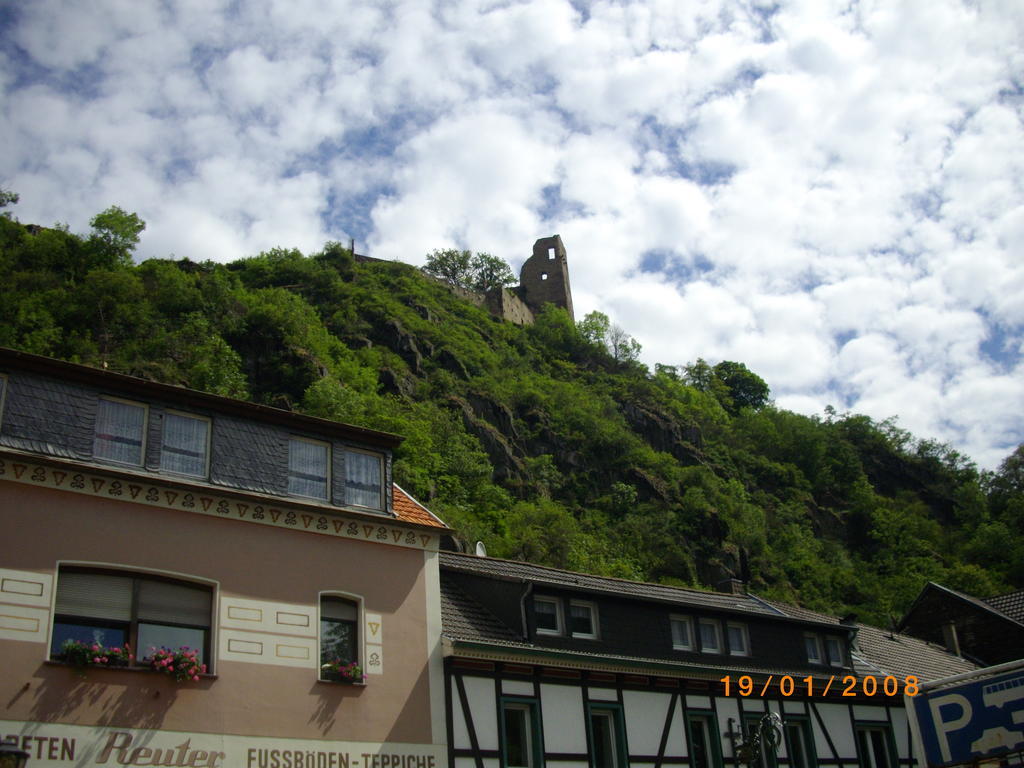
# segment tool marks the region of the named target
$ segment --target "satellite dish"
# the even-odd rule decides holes
[[[476,556],[481,557],[486,557],[487,555],[486,547],[482,541],[477,541],[475,548],[475,552]]]

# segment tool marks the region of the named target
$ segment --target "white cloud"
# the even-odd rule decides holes
[[[1024,96],[1024,8],[1010,0],[941,0],[745,3],[734,0],[599,0],[580,10],[566,0],[416,2],[177,0],[161,5],[114,0],[38,0],[17,8],[0,64],[0,183],[20,193],[19,219],[44,223],[62,220],[84,232],[92,215],[113,203],[138,212],[149,223],[138,254],[230,260],[278,245],[315,251],[327,239],[357,238],[372,255],[417,262],[432,248],[455,245],[502,255],[518,268],[535,238],[559,232],[568,249],[577,314],[599,308],[640,340],[648,363],[738,359],[768,380],[780,405],[818,414],[827,403],[882,418],[898,414],[904,427],[954,444],[990,467],[1024,438],[1022,357],[1024,318]]]

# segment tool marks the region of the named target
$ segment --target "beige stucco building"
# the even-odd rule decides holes
[[[8,350],[0,350],[0,517],[4,533],[0,559],[0,736],[30,752],[30,766],[154,765],[280,768],[436,768],[446,761],[438,545],[445,525],[391,482],[391,457],[399,437]],[[207,670],[180,682],[147,661],[162,646],[175,653],[188,646]],[[74,651],[94,644],[100,648],[85,666],[68,663]],[[331,661],[358,667],[347,680],[322,668]],[[127,666],[116,666],[117,651],[127,643],[135,656]]]

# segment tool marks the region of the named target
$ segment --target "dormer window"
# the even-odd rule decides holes
[[[691,617],[677,616],[670,617],[670,624],[673,648],[676,650],[693,651],[694,647],[693,624]]]
[[[93,454],[95,458],[128,465],[142,466],[144,454],[145,430],[148,409],[145,405],[128,401],[110,398],[100,398],[96,412]]]
[[[561,601],[555,598],[540,596],[534,596],[534,610],[536,618],[537,634],[558,635],[563,634],[563,621],[561,605]]]
[[[380,511],[384,510],[383,483],[383,462],[380,454],[349,449],[345,451],[346,495],[346,504]]]
[[[825,643],[829,664],[832,666],[842,667],[844,663],[843,643],[837,636],[826,636]]]
[[[329,444],[297,437],[291,437],[289,441],[288,494],[292,495],[324,500],[328,499],[329,475]]]
[[[722,653],[722,647],[721,627],[718,621],[710,619],[699,619],[699,628],[701,647],[701,652],[706,653]]]
[[[822,650],[821,640],[818,635],[811,633],[805,633],[804,637],[805,647],[808,662],[814,664],[820,664],[824,663],[824,658]]]
[[[208,451],[210,428],[209,419],[167,411],[163,417],[162,440],[160,459],[160,469],[168,472],[205,478],[208,472]]]
[[[747,628],[745,624],[736,622],[727,622],[727,633],[729,648],[729,654],[735,656],[750,656],[750,643]]]
[[[584,639],[597,639],[598,635],[597,609],[594,603],[577,600],[571,600],[569,607],[569,629],[572,637]]]

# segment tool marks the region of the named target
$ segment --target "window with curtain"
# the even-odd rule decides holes
[[[190,476],[203,477],[207,476],[207,462],[210,428],[210,421],[204,418],[171,412],[166,412],[163,417],[163,428],[160,465],[161,470]]]
[[[290,438],[289,446],[288,494],[326,500],[328,496],[329,476],[329,446],[325,443],[299,438]]]
[[[598,635],[597,608],[595,604],[584,601],[571,600],[569,607],[569,629],[573,638],[596,639]]]
[[[184,647],[200,650],[200,661],[208,664],[212,605],[212,589],[205,585],[127,572],[61,568],[58,574],[53,631],[51,638],[51,657],[60,658],[64,641],[73,640],[85,643],[97,643],[106,647],[131,645],[138,661],[150,657],[151,649],[164,647],[174,650]]]
[[[727,622],[727,634],[730,654],[738,656],[750,656],[750,644],[748,630],[746,624],[735,622]]]
[[[533,601],[536,620],[536,630],[538,634],[558,635],[563,633],[562,620],[562,612],[561,601],[556,598],[540,596],[535,596]]]
[[[674,649],[692,651],[694,648],[692,619],[688,617],[678,616],[671,616],[670,623],[673,647]]]
[[[139,466],[143,465],[145,429],[147,409],[144,405],[125,401],[100,398],[96,415],[93,457],[114,462]]]
[[[346,504],[378,510],[384,510],[382,456],[378,454],[349,450],[345,454],[346,492]]]
[[[698,625],[701,647],[701,651],[705,653],[721,653],[722,649],[721,630],[719,622],[714,620],[706,619],[700,619]]]

